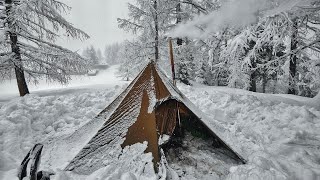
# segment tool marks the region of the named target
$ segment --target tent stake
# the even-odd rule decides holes
[[[174,63],[173,51],[172,40],[170,36],[169,39],[169,51],[171,66],[172,73],[173,85],[176,86],[175,70]]]

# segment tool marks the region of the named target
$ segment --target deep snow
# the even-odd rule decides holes
[[[240,149],[239,153],[247,158],[248,163],[244,165],[233,166],[229,169],[230,173],[220,178],[225,179],[320,179],[320,114],[318,97],[312,99],[289,95],[274,95],[248,92],[248,91],[223,87],[210,87],[199,85],[192,87],[179,84],[179,89],[198,107],[217,124],[217,128],[224,132],[226,136],[222,138],[227,140],[231,146]],[[68,136],[88,122],[104,108],[125,88],[128,83],[116,78],[114,74],[116,66],[94,77],[83,77],[79,80],[73,80],[68,88],[54,85],[46,85],[41,82],[39,86],[29,88],[37,91],[22,98],[15,96],[17,92],[11,91],[9,86],[13,86],[14,82],[0,84],[0,180],[15,179],[16,169],[29,149],[36,143],[58,142]],[[118,163],[99,170],[89,177],[80,177],[83,179],[153,179],[157,178],[150,167],[151,158],[149,154],[142,154],[144,144],[138,144],[133,147],[129,147],[119,155]],[[58,174],[54,179],[80,179],[77,176],[60,171],[85,143],[85,142],[75,140],[64,145],[74,149],[69,152],[63,152],[63,145],[58,143],[49,150],[45,145],[44,152],[56,151],[66,154],[56,157],[42,156],[42,168],[54,170]],[[186,179],[203,179],[211,173],[209,169],[200,173],[195,169],[187,169],[188,173]],[[172,168],[160,171],[160,177],[164,178],[166,172],[173,179],[182,174],[176,170],[187,167],[182,165],[178,167],[171,164]],[[203,163],[199,162],[199,166],[204,167],[205,164],[210,164],[210,158],[206,158],[207,154],[200,158],[208,160]],[[177,173],[172,173],[175,169]]]
[[[316,100],[303,98],[290,98],[293,96],[277,95],[272,95],[248,92],[243,90],[238,90],[222,87],[185,87],[183,90],[193,103],[218,122],[222,128],[224,128],[227,134],[234,135],[235,139],[229,139],[233,146],[237,146],[241,149],[240,153],[247,157],[248,164],[230,168],[231,172],[227,179],[320,179],[320,131],[320,111],[311,105]]]
[[[64,85],[60,84],[57,82],[48,82],[44,79],[40,79],[38,83],[36,84],[29,82],[29,89],[32,94],[36,94],[40,96],[56,95],[60,95],[72,93],[82,91],[86,92],[93,89],[96,90],[102,90],[111,88],[117,85],[126,85],[129,83],[126,81],[122,81],[121,77],[117,77],[116,73],[120,65],[115,65],[106,70],[99,71],[97,76],[89,76],[85,75],[75,76],[76,75],[71,76],[72,80],[70,80],[68,84]],[[12,80],[6,80],[2,82],[0,80],[0,103],[10,100],[14,98],[19,97],[19,94],[15,78]]]

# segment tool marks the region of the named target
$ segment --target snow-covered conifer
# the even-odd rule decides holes
[[[41,78],[45,77],[50,81],[57,81],[61,83],[67,83],[70,78],[70,74],[74,74],[84,72],[87,67],[86,61],[78,54],[60,46],[54,43],[62,33],[69,38],[84,39],[88,38],[87,34],[71,25],[62,15],[66,13],[70,10],[69,6],[57,0],[5,0],[5,12],[4,27],[6,40],[1,42],[1,49],[0,64],[1,72],[8,74],[15,73],[21,97],[29,92],[26,81],[26,77],[36,82]]]

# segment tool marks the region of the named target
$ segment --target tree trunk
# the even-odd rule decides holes
[[[29,92],[28,87],[25,79],[24,70],[22,63],[20,51],[19,47],[17,44],[18,40],[17,35],[14,31],[13,28],[14,30],[12,23],[12,19],[9,18],[8,23],[10,32],[9,32],[11,44],[11,49],[14,55],[13,54],[14,61],[15,71],[17,82],[18,87],[20,95],[21,96],[23,96],[30,93]],[[11,9],[12,4],[12,0],[5,0],[6,6],[6,15],[9,16]]]
[[[15,67],[15,71],[17,82],[18,87],[20,96],[25,96],[23,95],[29,94],[29,92],[27,84],[25,78],[24,71],[22,67],[22,66],[20,67]]]
[[[256,67],[257,66],[255,61],[253,59],[252,62],[252,68],[254,69],[252,73],[250,75],[250,86],[249,91],[256,92],[256,84],[257,72],[256,72],[257,70],[255,69]]]
[[[262,70],[262,92],[265,93],[266,93],[266,88],[268,81],[269,74],[268,73],[267,68],[265,65]],[[272,51],[270,47],[266,47],[266,62],[270,62],[273,56]]]
[[[256,92],[256,80],[258,75],[257,72],[257,63],[255,59],[251,59],[251,69],[250,80],[250,84],[249,91]],[[246,54],[248,54],[250,49],[252,49],[254,47],[255,43],[254,41],[250,41],[249,44],[249,49],[246,49]]]
[[[158,9],[157,0],[154,0],[154,9],[155,13],[154,11],[155,15],[154,13],[155,29],[155,62],[158,62],[159,58],[159,36],[158,21]]]
[[[297,37],[298,39],[298,21],[296,17],[294,20],[293,18],[293,23],[291,39],[291,52],[292,54],[290,56],[289,75],[290,73],[289,81],[289,85],[288,94],[296,94],[296,85],[295,80],[297,61],[297,57],[296,52],[294,52],[297,48],[298,42]]]
[[[264,72],[262,76],[262,92],[265,93],[266,93],[266,89],[267,79],[267,75],[265,69]]]

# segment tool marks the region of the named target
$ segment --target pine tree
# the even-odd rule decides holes
[[[98,54],[94,47],[93,46],[92,44],[91,46],[86,48],[87,49],[84,49],[82,53],[82,57],[86,59],[87,63],[91,66],[93,66],[99,64],[99,59]]]
[[[123,43],[123,48],[118,54],[122,61],[123,61],[117,72],[118,76],[123,78],[124,80],[128,81],[140,72],[140,71],[144,64],[144,60],[140,58],[136,58],[135,55],[136,49],[132,48],[132,42],[128,41],[127,41]]]
[[[56,0],[5,0],[5,26],[7,41],[1,43],[1,46],[6,49],[2,49],[1,62],[1,71],[6,71],[7,75],[11,73],[13,68],[15,73],[20,94],[22,96],[29,93],[28,87],[26,81],[26,77],[33,79],[36,83],[39,78],[45,77],[49,80],[57,81],[61,83],[67,83],[70,78],[70,74],[80,73],[86,71],[87,65],[83,58],[76,53],[62,47],[54,44],[55,40],[59,37],[59,31],[65,30],[65,34],[69,37],[79,39],[83,39],[88,38],[88,35],[73,26],[63,18],[62,14],[67,12],[70,8],[65,4]]]
[[[114,44],[108,45],[105,47],[104,54],[105,62],[111,65],[113,64],[117,64],[122,62],[121,58],[120,60],[119,58],[120,48],[121,48],[123,44],[115,43]]]
[[[190,80],[193,80],[195,76],[194,72],[195,70],[194,58],[194,54],[191,52],[195,52],[194,51],[192,47],[191,44],[185,44],[177,47],[176,53],[177,59],[176,57],[177,65],[177,79],[181,81],[183,83],[189,85],[191,85]]]
[[[94,47],[91,45],[89,49],[89,57],[93,65],[95,65],[99,63],[99,59],[96,51]]]
[[[104,58],[103,58],[101,50],[98,48],[96,52],[98,61],[98,64],[101,64]]]
[[[135,47],[131,47],[134,49],[139,49],[136,53],[136,57],[143,57],[143,59],[147,59],[151,57],[157,61],[166,53],[163,53],[164,49],[162,46],[165,46],[167,49],[167,44],[166,40],[164,36],[165,32],[169,29],[173,22],[170,22],[176,17],[171,13],[175,7],[176,3],[174,1],[166,0],[136,0],[134,4],[128,3],[129,14],[129,18],[127,19],[118,18],[119,29],[120,28],[126,31],[131,32],[137,36],[135,43],[139,42],[141,44],[134,44]],[[167,55],[164,56],[168,57]]]

